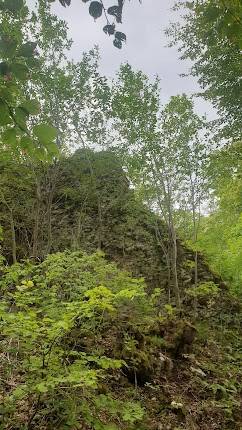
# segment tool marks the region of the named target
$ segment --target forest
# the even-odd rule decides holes
[[[127,62],[121,64],[113,79],[101,73],[99,39],[90,51],[80,52],[78,60],[70,57],[72,42],[68,24],[53,9],[58,0],[0,0],[0,430],[242,430],[242,341],[241,332],[242,310],[242,78],[242,0],[203,0],[174,2],[171,14],[174,18],[164,32],[170,49],[177,48],[181,61],[190,61],[189,77],[198,81],[199,92],[195,94],[177,93],[164,104],[162,84],[155,68],[152,77]],[[87,11],[93,27],[104,33],[112,49],[121,53],[130,40],[123,24],[135,1],[115,0],[81,0],[78,8],[81,22],[83,11]],[[208,101],[217,115],[213,119],[197,112],[196,99]],[[75,0],[59,0],[66,15]]]

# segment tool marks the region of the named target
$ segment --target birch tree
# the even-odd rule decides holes
[[[177,306],[180,307],[181,301],[178,277],[176,217],[177,211],[185,205],[193,213],[193,241],[196,241],[199,222],[199,210],[201,204],[203,181],[201,174],[204,154],[203,143],[199,139],[199,132],[204,125],[204,121],[195,114],[191,100],[184,95],[172,97],[168,104],[162,109],[160,105],[159,92],[159,84],[157,80],[152,83],[142,72],[135,72],[126,64],[121,68],[115,88],[113,105],[115,118],[114,120],[116,128],[121,137],[120,143],[116,150],[123,156],[123,160],[127,167],[131,179],[138,189],[142,188],[143,197],[149,205],[160,214],[167,228],[168,240],[164,239],[159,231],[157,236],[161,241],[168,268],[168,293],[172,292],[175,297]],[[197,265],[197,256],[195,256],[195,265]]]

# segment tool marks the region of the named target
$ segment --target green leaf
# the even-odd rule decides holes
[[[16,50],[17,46],[17,44],[16,40],[12,39],[8,36],[5,36],[3,34],[0,40],[0,51],[3,57],[11,58],[14,54]]]
[[[204,14],[207,18],[209,21],[213,21],[219,17],[221,12],[221,10],[216,6],[212,5],[208,7],[205,9]]]
[[[115,33],[115,38],[121,41],[126,41],[126,35],[124,33],[117,31]]]
[[[25,130],[27,130],[27,127],[26,122],[28,118],[29,115],[28,114],[22,107],[17,107],[15,110],[15,112],[14,117],[16,122],[20,129]]]
[[[33,131],[33,132],[35,135],[43,145],[47,145],[51,143],[56,139],[57,135],[57,129],[52,126],[45,124],[41,124],[34,126]]]
[[[112,6],[107,9],[108,14],[109,14],[115,17],[117,22],[117,23],[121,23],[122,21],[122,7],[118,6],[114,5],[116,6]]]
[[[33,142],[31,138],[27,136],[25,136],[21,138],[20,143],[21,148],[25,149],[29,149],[33,144]]]
[[[18,52],[18,55],[22,57],[32,57],[34,53],[35,48],[36,50],[37,43],[33,42],[27,42],[21,46]]]
[[[45,393],[48,392],[48,388],[44,382],[42,382],[36,385],[36,387],[37,391],[41,393]]]
[[[29,155],[33,156],[37,159],[41,161],[46,161],[48,159],[48,155],[44,147],[39,147],[33,146],[33,152],[31,147],[29,148],[28,149]],[[31,152],[30,150],[31,148]]]
[[[103,6],[99,1],[92,1],[89,7],[89,14],[95,19],[100,18],[102,14]]]
[[[10,67],[9,67],[8,63],[4,62],[1,62],[0,65],[0,75],[4,76],[8,75],[11,71]]]
[[[20,106],[25,110],[26,110],[28,114],[35,115],[39,114],[40,110],[40,103],[35,99],[30,99],[32,100],[27,100]]]
[[[104,32],[109,35],[113,35],[115,32],[115,26],[114,24],[110,25],[112,24],[108,24],[104,26],[103,29]]]
[[[59,0],[60,3],[63,7],[70,6],[71,2],[71,0]]]
[[[116,48],[121,49],[122,47],[122,41],[118,39],[115,38],[113,41],[113,44]]]
[[[41,67],[41,61],[37,58],[33,56],[29,56],[31,57],[26,57],[25,62],[26,60],[26,64],[29,68],[30,69],[35,69]]]
[[[7,10],[14,13],[18,12],[22,9],[23,5],[23,0],[4,0],[2,4],[1,5],[1,9],[3,10]]]
[[[7,125],[11,123],[12,123],[12,119],[10,115],[10,113],[8,107],[4,101],[2,100],[0,100],[0,125],[2,126]]]
[[[18,399],[18,400],[24,398],[26,394],[27,390],[27,389],[26,385],[21,385],[23,386],[19,386],[13,390],[11,395],[15,400]]]
[[[18,142],[17,134],[16,133],[16,129],[14,128],[12,128],[7,130],[3,133],[2,138],[3,143],[7,145],[16,146]]]
[[[57,143],[52,143],[54,142],[50,143],[49,142],[47,149],[49,154],[54,155],[52,156],[57,155],[59,154],[59,150],[57,145],[55,144]]]
[[[9,87],[5,86],[1,88],[0,89],[0,100],[5,101],[3,102],[13,104],[15,102],[15,98],[13,93]]]
[[[118,426],[117,428],[116,424],[112,423],[108,423],[110,424],[105,424],[104,428],[106,429],[104,430],[118,430]]]
[[[11,70],[14,75],[17,79],[24,80],[28,79],[29,74],[29,70],[27,66],[25,64],[19,63],[12,63],[11,66]]]

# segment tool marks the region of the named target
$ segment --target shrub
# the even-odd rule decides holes
[[[105,261],[101,253],[96,253],[90,256],[82,252],[66,252],[50,255],[42,264],[34,265],[28,262],[5,268],[0,285],[3,296],[0,307],[2,342],[1,351],[2,361],[1,378],[3,382],[5,395],[1,412],[5,428],[48,428],[70,428],[81,428],[80,423],[85,421],[94,430],[117,428],[115,422],[121,422],[130,429],[143,417],[143,411],[139,404],[130,402],[120,404],[109,396],[98,397],[98,389],[101,382],[111,380],[113,375],[124,365],[123,361],[103,354],[98,345],[98,339],[116,323],[125,325],[128,317],[130,323],[146,325],[144,314],[149,317],[149,305],[145,293],[143,280],[132,279],[126,272],[119,271],[116,266]],[[74,338],[72,334],[78,328],[78,338]],[[88,348],[88,342],[91,338],[92,349]]]
[[[186,289],[186,293],[190,296],[194,298],[207,298],[207,299],[216,297],[219,293],[219,288],[214,282],[210,281],[208,282],[199,283],[199,285]]]

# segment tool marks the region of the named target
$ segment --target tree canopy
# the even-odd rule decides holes
[[[193,62],[190,71],[191,75],[197,78],[202,90],[201,95],[212,103],[219,113],[218,128],[223,130],[223,134],[227,139],[232,138],[239,139],[241,136],[241,105],[242,101],[241,96],[241,70],[242,60],[241,56],[242,38],[241,24],[242,20],[242,8],[240,0],[226,1],[216,0],[218,1],[179,2],[175,8],[181,11],[185,9],[183,23],[175,23],[167,30],[167,34],[171,39],[170,45],[177,45],[183,59],[189,59]]]

